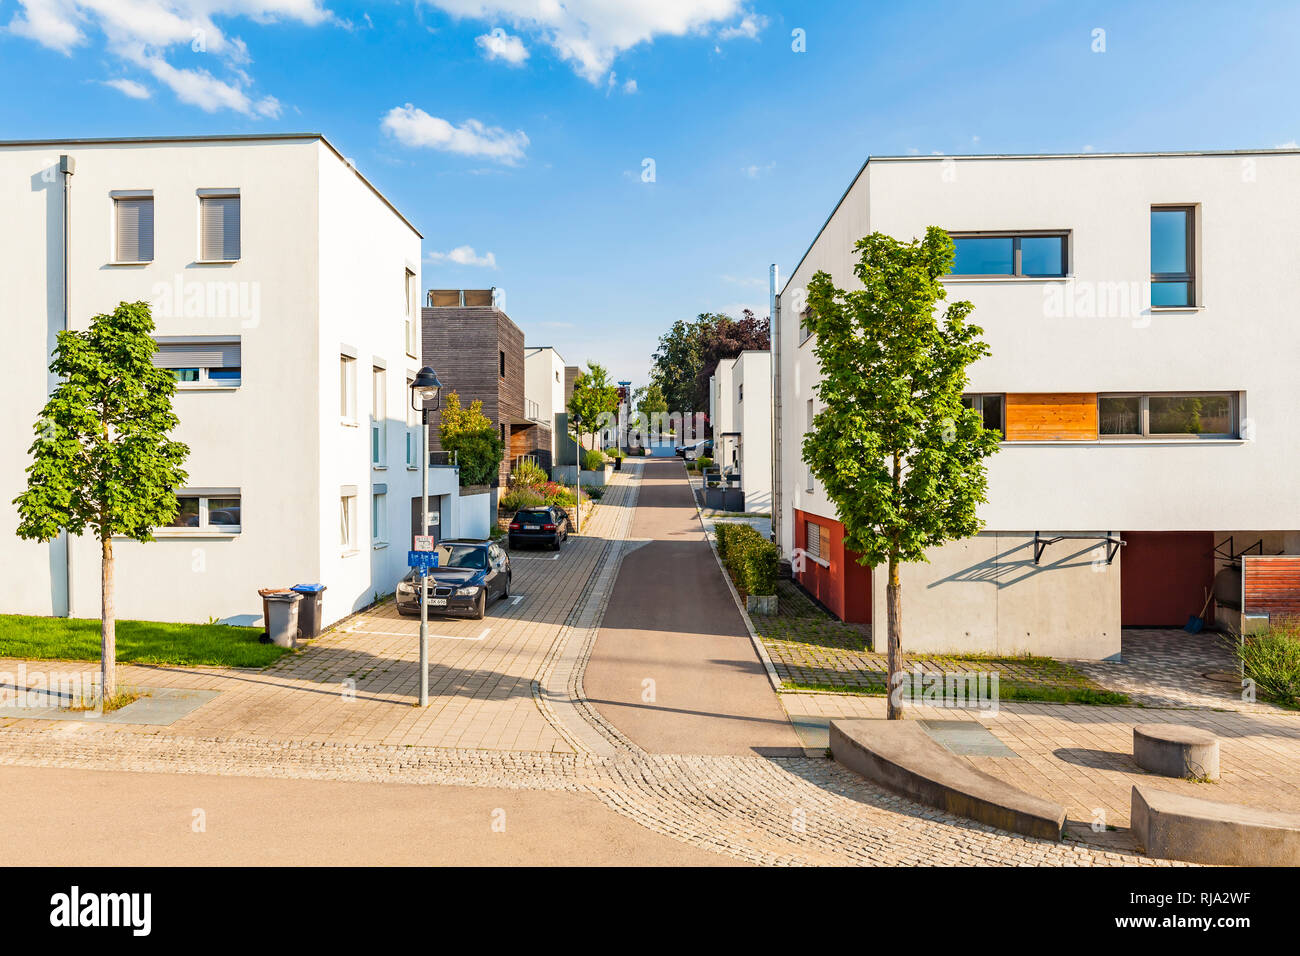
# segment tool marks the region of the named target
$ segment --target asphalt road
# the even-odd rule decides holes
[[[5,810],[0,816],[0,863],[6,866],[363,865],[598,865],[691,866],[736,865],[732,859],[680,843],[627,820],[587,794],[466,787],[98,771],[0,766],[0,792]]]
[[[643,543],[625,556],[584,679],[584,689],[601,713],[637,744],[651,753],[803,755],[800,742],[769,682],[704,534],[680,460],[647,461],[629,539]]]

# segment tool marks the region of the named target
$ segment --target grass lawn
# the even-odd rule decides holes
[[[886,696],[886,656],[868,649],[869,633],[865,626],[840,622],[820,608],[790,580],[778,581],[779,610],[776,616],[752,615],[752,620],[786,689]],[[903,667],[910,672],[916,665],[927,673],[952,674],[991,672],[999,674],[999,699],[1106,705],[1130,704],[1129,696],[1103,687],[1069,664],[1052,658],[1035,656],[953,655],[903,654]]]
[[[188,624],[119,620],[116,624],[117,662],[124,663],[242,667],[260,667],[270,664],[287,652],[285,648],[259,642],[260,629],[216,624]],[[100,660],[100,621],[96,619],[77,619],[0,615],[0,658]]]

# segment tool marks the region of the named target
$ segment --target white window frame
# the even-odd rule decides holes
[[[232,536],[242,533],[242,495],[240,489],[189,488],[177,490],[176,498],[197,498],[199,505],[199,525],[195,527],[183,527],[163,526],[155,529],[155,537]],[[212,525],[209,518],[210,500],[232,498],[240,500],[240,525]]]
[[[197,195],[198,202],[196,227],[197,231],[197,255],[196,262],[202,264],[226,264],[238,262],[242,259],[242,249],[243,217],[242,200],[239,189],[199,189]],[[238,255],[234,258],[208,258],[205,254],[203,231],[203,209],[205,201],[214,200],[229,200],[234,199],[239,205],[239,218]]]
[[[408,266],[405,270],[405,349],[408,356],[418,359],[420,316],[418,300],[417,276]]]
[[[376,549],[384,548],[388,545],[387,528],[388,524],[387,513],[387,496],[386,491],[372,491],[371,499],[372,547]]]
[[[340,420],[343,425],[357,426],[357,412],[356,375],[357,357],[346,352],[340,352]]]
[[[111,264],[133,266],[147,265],[153,262],[156,254],[156,208],[152,191],[146,190],[133,191],[123,190],[111,192],[110,196],[112,203],[111,231],[110,236]],[[146,201],[151,205],[150,224],[150,240],[151,254],[149,258],[126,259],[122,258],[118,241],[118,227],[121,210],[121,203],[132,203]]]
[[[339,525],[340,533],[340,545],[343,555],[355,554],[357,550],[357,519],[356,510],[357,496],[355,492],[341,492],[340,499]]]
[[[419,433],[421,422],[420,412],[413,408],[413,403],[409,400],[405,403],[406,413],[405,446],[406,463],[408,470],[414,471],[419,469],[420,447],[421,443]],[[406,396],[410,396],[416,373],[408,371],[406,375]]]
[[[370,443],[372,468],[383,469],[387,467],[387,423],[386,418],[387,404],[386,385],[387,377],[385,368],[375,365],[372,369],[372,407],[370,419]]]

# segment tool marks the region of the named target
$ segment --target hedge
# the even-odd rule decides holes
[[[735,522],[718,522],[714,527],[718,553],[734,583],[745,593],[755,595],[768,595],[775,594],[778,573],[779,553],[775,544],[767,540],[751,525]]]

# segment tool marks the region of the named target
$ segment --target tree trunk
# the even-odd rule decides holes
[[[899,569],[899,563],[895,555],[891,553],[889,564],[887,591],[887,691],[888,695],[887,718],[892,720],[903,719],[901,701],[895,702],[895,677],[901,669],[901,593]]]
[[[106,536],[102,541],[101,574],[101,686],[103,702],[108,703],[116,694],[115,661],[116,657],[113,554],[111,538]]]

